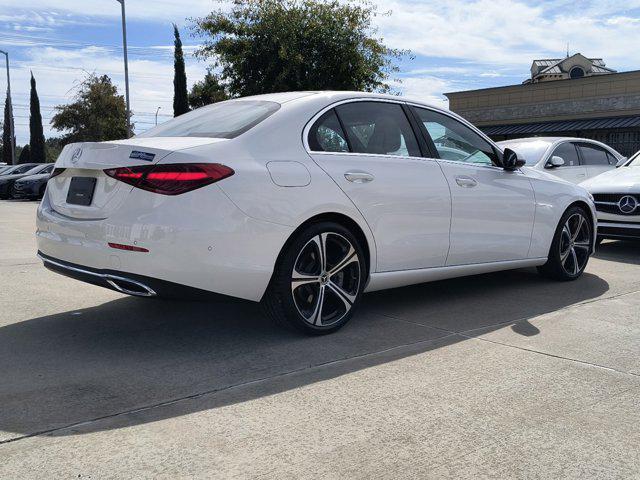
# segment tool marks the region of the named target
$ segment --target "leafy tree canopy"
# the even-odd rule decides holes
[[[55,107],[57,113],[53,117],[51,121],[53,128],[64,133],[61,138],[63,144],[86,141],[103,141],[127,138],[125,101],[122,95],[118,95],[117,90],[107,75],[100,76],[89,74],[80,84],[74,102],[69,104]]]
[[[398,71],[396,61],[409,52],[388,48],[376,34],[371,22],[377,14],[376,7],[369,3],[351,0],[235,0],[230,10],[221,8],[202,18],[194,20],[194,31],[204,38],[203,46],[195,53],[199,58],[214,60],[214,65],[222,67],[222,78],[228,86],[229,94],[236,96],[295,90],[356,90],[389,92],[391,88],[387,82],[391,73]]]
[[[227,100],[229,97],[224,86],[221,84],[218,76],[209,69],[204,79],[194,84],[189,95],[189,103],[192,109],[198,108],[221,101]]]

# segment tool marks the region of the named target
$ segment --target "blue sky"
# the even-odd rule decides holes
[[[378,32],[388,46],[412,50],[415,59],[403,59],[396,87],[405,95],[446,106],[445,92],[519,83],[527,77],[531,61],[535,58],[551,58],[563,56],[569,43],[570,53],[581,52],[587,56],[604,58],[608,66],[621,71],[640,69],[640,51],[637,47],[640,28],[640,0],[614,1],[564,0],[537,2],[519,0],[429,1],[378,1],[379,12],[391,11],[390,15],[376,17]],[[46,135],[57,135],[48,126],[54,106],[68,102],[74,94],[74,87],[86,71],[109,74],[123,94],[124,90],[121,44],[120,5],[114,0],[0,0],[0,49],[10,50],[16,130],[19,145],[28,141],[29,70],[33,71],[38,84]],[[204,76],[207,64],[192,57],[199,40],[190,35],[187,18],[204,15],[220,4],[209,0],[155,1],[127,0],[131,94],[132,108],[138,132],[152,127],[156,108],[160,107],[159,122],[172,118],[172,21],[181,27],[187,60],[187,76],[190,85]],[[0,91],[5,92],[6,80],[0,74]]]

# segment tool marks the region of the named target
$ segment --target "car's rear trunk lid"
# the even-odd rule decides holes
[[[47,189],[50,204],[55,211],[67,217],[88,220],[97,220],[107,218],[123,204],[133,187],[108,176],[103,171],[107,169],[121,167],[155,164],[174,151],[224,141],[224,139],[188,137],[175,137],[157,138],[137,138],[108,142],[94,143],[90,142],[70,144],[63,149],[55,165],[56,169],[65,169],[49,181]],[[72,188],[73,178],[88,178],[82,190],[75,190],[83,180],[75,180]],[[88,205],[79,204],[86,200]],[[91,188],[93,181],[96,185]]]

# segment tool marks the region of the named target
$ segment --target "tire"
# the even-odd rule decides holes
[[[563,215],[555,232],[547,262],[537,270],[544,276],[561,281],[570,281],[575,280],[581,276],[586,267],[594,241],[593,234],[593,226],[589,216],[582,207],[576,206],[569,208]]]
[[[360,301],[367,274],[367,268],[363,249],[355,236],[346,228],[339,224],[331,222],[323,222],[307,226],[285,247],[278,260],[269,286],[262,301],[265,312],[277,325],[296,329],[310,335],[321,335],[335,332],[346,324],[352,317]]]

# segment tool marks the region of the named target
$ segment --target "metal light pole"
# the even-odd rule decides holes
[[[0,53],[4,54],[6,58],[7,85],[7,92],[9,108],[10,122],[9,128],[10,130],[11,143],[12,163],[14,165],[16,164],[15,147],[15,129],[12,105],[10,82],[9,57],[9,53],[6,51],[0,50]]]
[[[158,113],[161,108],[161,106],[157,107],[157,109],[155,113],[155,124],[157,127],[158,123]]]
[[[127,51],[126,28],[125,0],[115,0],[121,4],[122,20],[123,43],[124,59],[125,81],[126,116],[127,134],[127,138],[129,138],[131,130],[130,119],[131,115],[129,93],[128,61]]]

